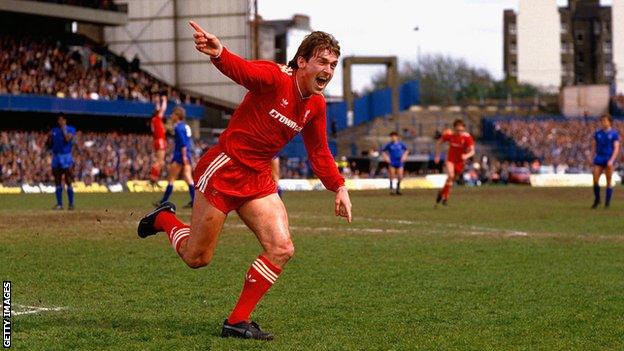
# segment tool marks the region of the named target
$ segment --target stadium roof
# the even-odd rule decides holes
[[[0,11],[60,18],[104,25],[123,25],[127,23],[128,17],[126,12],[104,10],[102,9],[96,9],[78,6],[50,3],[26,0],[0,0]]]

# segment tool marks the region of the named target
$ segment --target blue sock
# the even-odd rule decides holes
[[[605,205],[609,206],[608,205],[610,204],[612,195],[613,193],[613,188],[611,187],[607,187],[606,190],[606,194]]]
[[[195,189],[194,184],[189,184],[189,193],[191,201],[192,204],[194,201],[195,193]]]
[[[600,186],[598,184],[594,184],[593,189],[594,190],[595,202],[598,203],[600,202]]]
[[[62,206],[62,195],[63,189],[62,185],[57,185],[56,188],[55,192],[57,204],[58,206]]]
[[[173,184],[168,184],[166,188],[165,192],[161,201],[161,203],[168,201],[173,191]]]
[[[279,197],[282,198],[283,194],[283,190],[282,188],[278,186],[277,188],[277,192]]]
[[[69,206],[73,206],[74,204],[74,192],[73,185],[72,187],[71,185],[67,187],[67,191],[68,197]]]

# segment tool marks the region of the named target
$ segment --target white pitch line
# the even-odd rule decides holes
[[[14,305],[19,309],[23,308],[27,310],[23,311],[12,311],[11,314],[15,316],[22,315],[37,314],[42,312],[55,311],[60,311],[66,309],[63,307],[44,307],[32,306],[18,305]]]
[[[313,231],[339,231],[356,232],[379,233],[400,233],[409,232],[406,230],[394,229],[372,228],[346,228],[324,227],[319,227],[297,226],[289,226],[290,230]],[[238,228],[248,228],[245,224],[226,224],[226,226]]]
[[[357,218],[357,220],[362,220],[370,222],[380,222],[409,225],[430,225],[442,227],[458,229],[458,230],[471,231],[471,234],[479,234],[496,233],[511,236],[529,236],[529,232],[486,227],[465,225],[450,223],[442,223],[434,222],[402,219],[374,218],[368,217],[366,218]],[[327,217],[322,216],[308,215],[303,216],[295,215],[289,215],[293,218],[307,218],[322,219]],[[407,232],[404,230],[400,230],[386,229],[385,231]]]

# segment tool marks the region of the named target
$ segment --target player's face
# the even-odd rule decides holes
[[[59,117],[57,120],[57,122],[60,127],[64,127],[66,124],[66,119],[63,117]]]
[[[391,135],[391,139],[393,142],[397,142],[399,139],[398,135]]]
[[[611,125],[609,121],[608,118],[601,118],[600,121],[601,125],[603,129],[608,129],[612,126]]]
[[[454,130],[456,134],[460,134],[464,132],[465,132],[465,126],[464,126],[460,124],[459,124],[454,127]]]
[[[326,50],[317,52],[307,61],[301,57],[298,59],[299,73],[302,78],[299,82],[302,86],[300,88],[305,96],[313,94],[321,94],[333,76],[336,67],[338,62],[338,58],[335,54],[328,50]]]

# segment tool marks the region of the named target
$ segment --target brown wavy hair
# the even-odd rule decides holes
[[[288,64],[289,68],[298,69],[297,59],[301,56],[307,61],[311,59],[316,53],[327,50],[339,57],[340,55],[340,47],[338,41],[331,34],[320,31],[314,31],[305,37],[298,49],[294,57]]]

